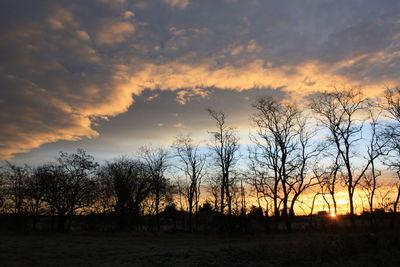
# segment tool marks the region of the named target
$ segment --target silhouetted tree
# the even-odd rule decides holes
[[[76,214],[77,211],[87,208],[92,204],[95,199],[96,189],[96,184],[92,177],[98,165],[94,162],[94,158],[81,149],[78,149],[76,153],[70,154],[62,152],[57,160],[57,163],[43,165],[37,168],[36,174],[40,179],[43,186],[43,201],[48,204],[50,208],[58,217],[58,230],[62,232],[66,230],[66,225],[69,230],[72,219],[71,216]]]
[[[0,204],[6,204],[5,209],[10,213],[16,215],[16,227],[26,226],[27,219],[23,218],[19,218],[23,215],[28,215],[32,216],[33,225],[33,229],[36,230],[36,225],[38,217],[43,211],[43,205],[42,201],[43,195],[43,189],[40,180],[33,169],[26,165],[22,167],[16,165],[8,162],[6,162],[5,166],[2,168],[0,177]]]
[[[44,206],[45,206],[43,201],[44,195],[44,189],[43,182],[40,177],[38,173],[37,169],[33,169],[33,174],[29,176],[26,182],[27,194],[27,203],[28,213],[32,216],[33,226],[33,230],[37,231],[36,226],[40,216],[45,214],[46,210]]]
[[[203,203],[204,204],[199,207],[199,212],[201,213],[212,214],[214,211],[212,206],[210,202],[207,201]]]
[[[321,195],[328,207],[330,214],[332,214],[332,208],[330,203],[326,195],[329,195],[333,203],[333,213],[337,215],[337,203],[335,193],[336,193],[336,189],[341,173],[340,169],[339,160],[340,155],[336,154],[333,158],[334,158],[333,162],[321,168],[317,163],[313,171],[316,178],[318,180],[319,190],[315,196]],[[329,153],[325,154],[329,156]]]
[[[370,218],[370,226],[372,227],[374,223],[374,205],[375,195],[376,191],[380,185],[378,183],[378,177],[381,176],[381,171],[377,169],[377,159],[382,156],[386,154],[386,147],[388,140],[380,137],[379,126],[379,121],[380,112],[378,111],[371,105],[368,110],[370,119],[370,136],[367,147],[367,154],[366,156],[369,163],[370,161],[370,169],[364,175],[360,183],[367,198],[369,208]]]
[[[214,211],[218,212],[219,211],[220,212],[220,202],[221,194],[220,196],[221,190],[221,186],[222,178],[218,177],[221,175],[209,175],[207,178],[209,198],[209,204],[213,206]]]
[[[207,109],[210,115],[216,122],[217,130],[209,132],[214,137],[211,141],[210,147],[215,157],[215,161],[220,169],[220,176],[221,180],[220,187],[220,213],[224,215],[224,210],[227,205],[228,207],[228,215],[231,216],[232,214],[232,196],[230,190],[230,175],[234,166],[237,161],[237,154],[239,147],[238,141],[239,139],[236,134],[235,129],[226,125],[225,116],[224,112],[217,112],[211,109]]]
[[[112,162],[107,162],[106,165],[101,167],[98,173],[99,178],[104,197],[110,198],[107,205],[111,205],[116,213],[120,218],[120,228],[123,230],[129,229],[131,221],[136,219],[141,215],[143,207],[142,206],[144,200],[149,197],[153,184],[152,177],[147,165],[142,162],[123,157]]]
[[[26,229],[27,223],[24,215],[27,215],[28,210],[27,201],[28,203],[27,188],[27,182],[32,173],[28,166],[23,166],[23,167],[7,162],[6,161],[6,165],[2,169],[1,175],[3,182],[3,186],[2,190],[4,195],[4,207],[6,211],[14,215],[14,223],[12,227],[13,228],[18,231],[25,231]]]
[[[160,231],[160,222],[159,218],[160,208],[162,198],[168,196],[169,191],[170,187],[169,182],[165,176],[165,172],[168,167],[167,163],[168,159],[168,151],[162,148],[140,147],[139,154],[143,160],[146,165],[152,178],[152,188],[151,193],[153,197],[154,201],[154,209],[155,213],[157,230]]]
[[[5,202],[6,207],[10,212],[16,215],[22,215],[26,213],[27,207],[26,205],[27,201],[27,181],[32,174],[27,166],[21,167],[6,161],[6,165],[2,169],[1,173],[3,184],[3,191]]]
[[[355,227],[355,221],[354,216],[355,212],[354,205],[354,193],[364,175],[372,162],[369,158],[362,168],[356,173],[355,157],[357,148],[356,143],[361,140],[360,134],[364,124],[365,119],[362,119],[362,114],[365,110],[366,106],[366,100],[361,91],[353,88],[351,89],[338,90],[336,89],[332,92],[324,92],[316,94],[311,98],[310,107],[318,117],[319,121],[329,132],[328,141],[335,150],[339,156],[340,164],[344,166],[342,174],[342,178],[347,188],[349,200],[351,225]]]
[[[256,146],[254,150],[249,149],[251,162],[250,167],[255,176],[249,181],[256,189],[260,193],[271,198],[274,204],[274,214],[276,226],[277,226],[280,214],[280,204],[282,204],[282,215],[285,219],[287,231],[291,231],[291,219],[294,215],[294,208],[297,200],[302,193],[308,188],[316,184],[316,177],[310,177],[311,173],[310,162],[314,160],[320,153],[321,149],[310,141],[315,133],[300,110],[295,104],[285,103],[271,97],[260,97],[254,105],[256,112],[252,118],[257,127],[257,134],[249,136]]]
[[[396,189],[396,194],[395,198],[393,202],[393,215],[391,225],[394,226],[396,216],[400,199],[400,88],[388,88],[385,93],[386,102],[383,106],[384,110],[388,113],[388,117],[392,119],[392,123],[386,127],[386,137],[389,143],[390,156],[386,158],[385,164],[389,166],[395,173],[396,177],[396,182],[393,184]]]
[[[178,136],[173,146],[177,156],[180,163],[177,167],[183,172],[186,179],[186,182],[184,186],[184,195],[186,196],[187,204],[187,208],[189,216],[189,231],[192,231],[192,224],[193,208],[195,208],[195,213],[199,212],[198,211],[198,206],[200,199],[200,188],[203,176],[204,176],[204,167],[206,160],[206,156],[199,153],[199,144],[193,144],[193,140],[188,136]]]
[[[258,218],[262,218],[263,216],[263,211],[261,207],[258,207],[254,205],[253,204],[250,208],[248,215],[250,217]]]

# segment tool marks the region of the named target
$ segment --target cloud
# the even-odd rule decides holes
[[[174,124],[173,127],[176,128],[180,129],[185,128],[187,127],[182,123],[179,122],[179,123]]]
[[[189,89],[184,90],[180,90],[177,92],[177,96],[176,101],[180,104],[185,104],[190,101],[191,101],[196,97],[206,98],[209,94],[209,92],[200,88],[196,88],[198,87]]]
[[[77,140],[82,136],[93,137],[98,135],[91,127],[92,124],[90,119],[77,113],[72,112],[70,107],[61,102],[50,93],[31,82],[22,80],[16,77],[1,75],[0,80],[2,85],[1,98],[9,100],[1,103],[2,107],[6,112],[2,112],[0,118],[2,129],[0,137],[0,157],[5,158],[9,158],[12,154],[24,152],[39,146],[44,143],[53,142],[60,140]],[[18,101],[24,103],[19,105]]]
[[[158,95],[160,94],[156,93],[152,95],[151,95],[146,98],[146,101],[152,101],[158,98],[160,96]]]
[[[165,1],[165,3],[174,7],[186,8],[190,3],[189,0],[163,0],[164,3]]]
[[[127,19],[131,18],[135,16],[135,13],[131,11],[126,11],[123,13],[123,17],[126,19]]]
[[[107,45],[119,43],[123,42],[133,32],[135,28],[133,24],[128,22],[119,21],[113,20],[107,20],[102,23],[98,30],[96,34],[96,40],[98,44],[102,44]]]
[[[198,95],[202,97],[207,97],[207,92],[198,88],[216,87],[221,89],[234,90],[241,91],[256,88],[283,88],[294,96],[297,97],[306,95],[322,89],[328,89],[334,86],[361,87],[369,94],[379,93],[379,83],[365,83],[361,80],[351,80],[344,75],[338,73],[338,70],[346,66],[348,62],[340,62],[336,65],[330,65],[316,61],[305,62],[303,65],[295,66],[282,66],[275,68],[270,64],[261,60],[256,61],[238,66],[225,66],[213,68],[206,64],[191,65],[175,63],[166,64],[161,66],[150,64],[144,66],[142,70],[135,73],[130,77],[127,77],[126,82],[121,84],[121,88],[132,88],[136,93],[147,88],[154,89],[179,90],[177,101],[183,104],[191,97]]]
[[[77,35],[81,40],[88,41],[90,40],[90,37],[87,32],[81,30],[77,30],[76,33]]]
[[[2,109],[0,120],[0,158],[9,158],[16,153],[26,152],[45,143],[54,142],[61,140],[78,140],[83,137],[94,137],[99,135],[93,128],[94,122],[97,118],[104,118],[124,112],[133,102],[132,91],[122,91],[115,86],[117,80],[114,72],[108,64],[103,65],[104,59],[97,48],[90,42],[90,33],[96,33],[97,28],[83,23],[71,10],[66,7],[47,8],[48,15],[38,18],[34,14],[24,15],[18,20],[13,20],[21,16],[20,10],[13,5],[8,14],[2,14],[4,18],[10,17],[0,27],[3,36],[8,36],[0,41],[1,60],[4,64],[0,68],[1,101]],[[124,29],[117,33],[116,41],[124,34]]]
[[[142,2],[138,1],[112,1],[104,0],[79,2],[38,0],[22,4],[17,1],[5,0],[1,12],[0,68],[1,104],[0,129],[0,157],[8,158],[46,143],[61,140],[77,140],[84,137],[91,138],[97,136],[94,125],[100,118],[109,119],[125,112],[134,102],[132,96],[139,96],[145,89],[175,91],[179,103],[183,104],[196,100],[208,100],[210,88],[239,91],[268,88],[283,90],[294,99],[331,86],[361,86],[369,96],[379,94],[387,84],[399,85],[400,64],[399,1],[389,0],[383,3],[371,0],[332,1],[327,0],[315,2],[310,0],[288,1],[213,1],[163,0]],[[158,101],[155,95],[148,100]]]
[[[73,15],[67,10],[63,8],[58,8],[60,9],[55,10],[53,14],[48,18],[48,21],[49,25],[52,29],[59,30],[65,29],[69,25],[75,25],[76,23],[74,20]]]

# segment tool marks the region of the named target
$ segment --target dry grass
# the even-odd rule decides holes
[[[72,234],[41,234],[19,235],[6,234],[1,236],[0,249],[0,266],[149,266],[400,266],[400,233],[381,233],[377,234],[359,233],[301,233],[259,236],[223,237],[182,234],[132,234],[114,233],[110,234],[88,233]]]

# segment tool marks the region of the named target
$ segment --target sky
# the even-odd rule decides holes
[[[0,159],[37,164],[55,157],[59,151],[72,151],[80,146],[99,159],[104,160],[134,153],[139,146],[149,144],[169,146],[178,133],[191,133],[200,140],[205,140],[214,123],[207,113],[206,108],[225,111],[230,125],[236,126],[243,141],[251,130],[252,104],[258,96],[273,96],[302,103],[304,97],[314,92],[346,87],[360,87],[367,96],[380,96],[385,88],[398,85],[400,78],[400,1],[396,0],[172,0],[58,0],[33,0],[27,1],[1,0],[0,8]]]

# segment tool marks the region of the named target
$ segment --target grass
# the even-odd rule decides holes
[[[400,266],[400,236],[399,232],[366,233],[350,232],[326,233],[323,232],[261,235],[252,235],[233,237],[228,237],[205,235],[179,234],[156,234],[108,233],[34,234],[25,235],[3,234],[0,238],[0,266],[153,266]]]

